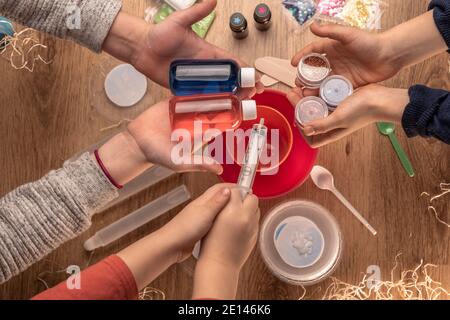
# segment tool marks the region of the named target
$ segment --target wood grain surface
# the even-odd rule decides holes
[[[337,187],[368,219],[378,229],[378,236],[374,237],[353,218],[331,193],[318,190],[310,181],[284,197],[259,203],[263,216],[276,205],[288,200],[305,199],[319,203],[329,209],[337,219],[342,229],[345,245],[341,263],[333,276],[347,282],[358,283],[370,265],[379,265],[383,279],[388,279],[396,255],[401,252],[400,269],[413,268],[422,261],[439,265],[432,275],[450,291],[450,266],[449,255],[450,229],[438,223],[427,210],[427,201],[419,196],[424,191],[437,194],[439,182],[450,181],[450,147],[436,141],[417,138],[408,140],[400,127],[397,134],[412,162],[417,174],[413,180],[404,172],[387,138],[378,134],[375,126],[370,126],[336,143],[323,148],[317,162],[333,171]],[[25,183],[38,179],[52,169],[60,167],[64,160],[111,133],[99,130],[115,123],[113,119],[98,111],[102,101],[92,93],[102,89],[96,86],[101,75],[97,70],[112,61],[105,55],[97,55],[72,43],[42,35],[41,39],[50,47],[48,55],[54,59],[53,64],[39,66],[34,73],[13,70],[7,61],[0,60],[1,85],[0,150],[0,196]],[[219,180],[214,176],[202,174],[185,174],[172,177],[95,217],[91,229],[76,239],[70,241],[41,261],[0,287],[0,299],[27,299],[45,289],[44,284],[38,280],[39,274],[51,287],[68,276],[64,272],[46,273],[63,269],[69,265],[85,266],[96,262],[116,252],[163,225],[182,208],[181,207],[108,246],[95,251],[92,256],[84,251],[82,243],[101,228],[133,211],[184,182],[196,197]],[[280,1],[268,1],[274,12],[274,25],[267,33],[260,33],[251,25],[249,38],[243,41],[235,41],[228,30],[228,18],[233,11],[242,11],[249,19],[258,0],[218,0],[217,18],[206,40],[232,52],[251,64],[256,58],[268,55],[287,59],[315,38],[310,32],[294,32],[281,10]],[[302,289],[277,280],[266,268],[256,248],[241,274],[238,298],[253,299],[298,299]],[[450,89],[448,54],[443,54],[404,71],[386,83],[391,86],[406,88],[413,84],[421,83],[440,88]],[[192,290],[192,264],[186,263],[171,268],[152,283],[153,287],[161,289],[169,299],[189,298]],[[425,12],[428,0],[391,0],[383,21],[383,28],[389,28]],[[142,16],[149,2],[141,0],[124,0],[124,11]],[[307,298],[320,298],[328,282],[308,288]],[[450,206],[448,196],[437,207],[443,219],[450,220]],[[153,84],[150,91],[151,101],[157,101],[169,93]],[[280,90],[287,90],[285,86],[279,85]]]

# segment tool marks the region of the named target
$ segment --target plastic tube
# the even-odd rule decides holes
[[[155,165],[125,185],[119,192],[119,197],[117,198],[101,210],[104,211],[142,191],[162,181],[175,174],[175,172],[171,170],[164,167]]]
[[[103,247],[157,218],[191,198],[191,195],[184,184],[130,214],[122,218],[97,232],[94,236],[87,240],[84,244],[85,250],[90,251]]]

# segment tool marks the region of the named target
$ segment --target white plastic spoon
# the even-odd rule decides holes
[[[374,236],[378,233],[361,214],[351,205],[348,201],[336,188],[334,184],[334,178],[332,174],[326,168],[319,166],[314,166],[310,174],[313,181],[316,186],[321,189],[330,191],[350,210],[353,214]]]

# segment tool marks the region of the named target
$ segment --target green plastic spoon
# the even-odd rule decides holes
[[[380,133],[384,135],[388,136],[401,162],[405,170],[411,178],[415,176],[414,170],[410,161],[408,157],[403,149],[400,144],[396,136],[395,135],[395,125],[390,123],[385,123],[381,122],[383,123],[377,123],[377,126]]]

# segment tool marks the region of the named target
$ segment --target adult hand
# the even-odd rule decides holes
[[[379,122],[386,122],[401,123],[402,116],[405,108],[409,102],[409,97],[407,89],[398,89],[388,88],[380,85],[372,84],[361,88],[348,98],[330,115],[326,119],[317,120],[307,124],[302,130],[305,136],[310,137],[312,147],[317,148],[325,145],[340,139],[372,123]],[[301,93],[297,88],[296,92],[289,93],[288,98],[294,106],[301,97]]]
[[[335,24],[329,24],[323,25],[316,22],[311,25],[311,31],[316,35],[323,38],[308,45],[295,55],[292,60],[292,65],[297,66],[302,58],[309,53],[318,53],[325,54],[330,61],[333,73],[347,77],[353,84],[357,88],[372,83],[376,83],[390,78],[400,71],[402,65],[393,61],[393,57],[389,56],[390,49],[389,42],[384,40],[384,35],[372,33],[355,28],[342,26]],[[302,86],[297,79],[297,86]]]
[[[140,19],[121,12],[117,18],[104,45],[106,51],[124,61],[130,62],[141,72],[157,83],[166,87],[169,87],[169,67],[172,61],[176,59],[232,59],[244,66],[246,65],[236,57],[222,49],[207,42],[192,31],[191,25],[209,15],[214,9],[216,5],[216,0],[203,0],[190,8],[175,12],[162,22],[156,25],[151,25]],[[258,81],[256,88],[246,89],[239,93],[244,97],[250,97],[264,89]]]

